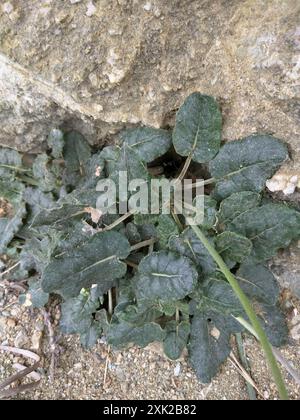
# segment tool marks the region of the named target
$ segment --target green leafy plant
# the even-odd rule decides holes
[[[24,165],[21,154],[6,148],[0,149],[0,196],[10,210],[0,219],[0,251],[21,262],[19,268],[12,273],[15,278],[30,277],[28,293],[20,299],[37,307],[45,305],[53,292],[62,296],[61,330],[67,334],[80,334],[83,346],[92,347],[103,334],[112,347],[122,348],[132,343],[143,347],[154,341],[160,341],[168,358],[177,359],[187,347],[190,362],[201,382],[209,383],[231,352],[230,339],[232,334],[240,332],[250,323],[262,345],[282,398],[288,397],[270,345],[285,345],[288,334],[284,316],[279,307],[279,290],[276,280],[266,264],[278,251],[300,237],[300,212],[286,203],[276,203],[265,192],[265,183],[288,158],[288,150],[283,142],[269,135],[255,135],[221,145],[222,118],[217,102],[211,97],[195,93],[188,97],[177,113],[174,131],[142,127],[121,132],[115,145],[94,151],[79,133],[53,130],[48,139],[48,152],[38,156],[30,165]],[[113,179],[117,184],[119,171],[127,171],[129,180],[139,178],[148,181],[154,177],[153,166],[163,168],[158,177],[172,177],[178,182],[195,169],[211,176],[201,183],[205,186],[203,223],[197,227],[192,224],[189,210],[184,215],[166,214],[145,215],[129,212],[124,215],[101,214],[95,205],[100,193],[95,190],[99,180]]]

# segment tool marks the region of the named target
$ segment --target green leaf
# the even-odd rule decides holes
[[[218,180],[216,186],[214,193],[215,197],[219,200],[223,199],[234,193],[245,191],[261,192],[265,187],[266,182],[276,171],[280,166],[288,157],[288,150],[286,145],[279,140],[271,136],[265,135],[254,135],[241,140],[230,142],[223,146],[218,154],[210,163],[209,167],[211,175]]]
[[[138,228],[134,223],[130,222],[126,225],[126,236],[131,244],[135,244],[141,242],[141,236],[138,230]]]
[[[80,339],[82,346],[88,349],[94,347],[101,336],[102,334],[102,327],[100,322],[93,320],[90,327],[84,332],[80,334]]]
[[[200,226],[204,229],[209,230],[214,228],[217,222],[217,203],[214,199],[207,195],[204,195],[203,199],[204,205],[204,209],[203,221]],[[195,207],[197,198],[195,198],[193,204]]]
[[[49,298],[49,294],[44,292],[41,287],[41,283],[39,279],[35,281],[30,281],[29,284],[29,288],[27,294],[27,299],[31,301],[32,303],[32,307],[35,308],[41,308],[45,306],[48,302]]]
[[[108,331],[109,325],[107,317],[107,313],[105,309],[101,309],[101,310],[96,312],[95,317],[96,318],[92,320],[91,325],[84,333],[81,333],[80,337],[81,343],[84,347],[89,349],[96,345],[97,342],[99,338],[101,338],[102,334],[106,334]]]
[[[66,183],[72,186],[76,186],[76,185],[85,174],[86,169],[86,165],[89,160],[91,156],[91,147],[82,135],[77,132],[73,131],[65,135],[65,144],[63,154],[65,162],[66,170]]]
[[[174,360],[180,358],[183,351],[187,344],[190,332],[190,325],[189,321],[183,321],[178,324],[176,321],[170,321],[165,325],[166,337],[164,341],[163,346],[164,352],[169,359]]]
[[[192,159],[199,163],[209,162],[217,153],[220,147],[221,140],[222,118],[218,105],[215,99],[209,96],[202,95],[199,93],[192,93],[185,101],[177,113],[175,127],[173,133],[173,142],[176,152],[183,157],[192,154]]]
[[[14,174],[14,170],[20,168],[22,165],[22,158],[20,154],[16,151],[12,149],[8,148],[0,147],[0,179],[2,180],[5,178],[11,179]]]
[[[23,197],[24,200],[28,205],[30,209],[30,215],[31,217],[36,215],[40,212],[44,210],[48,210],[54,207],[55,206],[55,202],[54,197],[52,193],[44,193],[37,188],[27,187],[24,192]]]
[[[252,249],[252,242],[247,238],[238,234],[232,232],[224,232],[216,237],[216,242],[215,242],[217,250],[225,261],[231,261],[240,263],[246,259],[251,253]]]
[[[21,167],[22,165],[22,157],[20,153],[19,153],[15,150],[9,148],[1,147],[0,150],[0,166],[3,165],[7,165],[15,167]]]
[[[65,228],[69,223],[73,224],[74,220],[78,220],[82,218],[86,211],[84,210],[86,206],[81,204],[71,204],[65,203],[58,206],[60,207],[51,208],[42,210],[36,214],[32,221],[32,226],[36,227],[45,225],[46,226],[51,226],[54,228]]]
[[[249,298],[258,300],[270,305],[275,305],[278,300],[280,291],[278,283],[273,274],[268,268],[262,265],[255,265],[243,264],[237,272],[236,277],[242,289]]]
[[[143,179],[147,180],[149,176],[147,169],[145,165],[140,158],[136,151],[125,143],[124,143],[119,151],[118,159],[114,166],[114,172],[109,176],[115,181],[118,186],[119,182],[119,172],[127,172],[128,183],[132,180],[139,179]]]
[[[23,197],[24,185],[18,181],[12,180],[1,179],[0,182],[0,196],[2,199],[6,199],[14,208],[16,210],[22,200]]]
[[[201,270],[202,274],[207,275],[216,271],[216,264],[206,249],[201,242],[190,228],[188,228],[182,232],[180,236],[171,236],[169,242],[169,246],[170,250],[174,251],[189,258],[196,264],[198,269]]]
[[[40,226],[44,225],[59,229],[60,228],[64,229],[74,224],[74,220],[80,220],[85,215],[89,213],[91,209],[96,209],[97,200],[100,194],[95,188],[79,188],[74,190],[58,201],[55,205],[50,208],[45,208],[36,214],[32,221],[32,226]]]
[[[160,247],[165,248],[167,247],[169,240],[169,238],[173,235],[179,234],[179,230],[176,223],[172,217],[170,215],[166,214],[162,214],[157,217],[157,221],[155,224],[156,231],[158,235]]]
[[[289,246],[292,240],[300,238],[300,212],[281,204],[266,204],[261,207],[252,209],[240,215],[229,224],[228,229],[233,232],[235,232],[248,238],[253,242],[253,249],[251,255],[252,261],[261,262],[267,260],[274,256],[280,248],[285,248]]]
[[[192,301],[190,305],[191,311],[193,313],[201,311],[202,312],[209,310],[212,310],[224,315],[233,315],[237,316],[242,314],[243,312],[242,308],[231,286],[224,279],[219,277],[218,273],[214,273],[205,280],[203,284],[199,284],[195,292],[191,295]]]
[[[50,262],[51,258],[58,246],[61,242],[61,236],[55,232],[48,231],[48,235],[43,234],[43,238],[39,239],[35,237],[27,240],[22,249],[20,256],[20,264],[22,269],[30,271],[34,269],[40,273],[44,270],[45,266]]]
[[[140,347],[145,347],[152,342],[157,341],[163,342],[165,336],[165,332],[160,326],[160,325],[153,322],[149,323],[139,326],[135,326],[129,323],[125,322],[113,322],[108,333],[107,340],[109,344],[117,348],[122,348],[127,345],[132,343]]]
[[[138,275],[136,285],[136,293],[139,299],[161,299],[162,301],[183,299],[183,298],[193,291],[197,283],[198,273],[192,261],[187,258],[173,252],[161,251],[146,256],[141,262],[138,269]]]
[[[259,206],[261,202],[261,198],[260,194],[254,192],[248,191],[242,191],[244,192],[235,193],[230,196],[221,202],[219,211],[218,216],[218,220],[221,224],[226,225],[233,221],[235,218],[251,209]]]
[[[115,171],[115,167],[120,155],[120,148],[117,146],[106,146],[105,149],[104,147],[100,153],[101,160],[102,158],[105,163],[105,167],[106,175],[110,175]]]
[[[0,218],[0,254],[7,252],[7,247],[14,237],[17,232],[19,231],[23,224],[23,219],[26,214],[26,210],[25,205],[22,199],[23,191],[23,185],[17,182],[13,181],[9,182],[1,179],[0,184],[0,198],[7,200],[8,214],[6,214]]]
[[[47,192],[56,191],[60,188],[61,183],[59,179],[61,175],[61,170],[58,164],[52,163],[49,157],[45,153],[37,156],[34,162],[32,167],[34,179],[38,181],[38,186],[41,191],[47,193]]]
[[[176,314],[176,310],[180,311],[183,316],[188,316],[190,312],[189,303],[186,301],[173,301],[167,302],[163,301],[159,301],[159,307],[162,313],[164,313],[167,317],[171,317],[175,315]]]
[[[229,355],[231,350],[230,343],[230,335],[238,331],[238,327],[231,322],[227,316],[224,316],[215,312],[206,312],[204,313],[197,313],[192,319],[190,339],[188,348],[190,362],[195,371],[198,378],[201,383],[210,383],[213,377],[217,374],[222,363],[226,360]]]
[[[270,342],[273,346],[278,347],[285,346],[288,342],[288,329],[286,323],[285,317],[279,307],[275,305],[268,305],[264,303],[260,303],[256,305],[256,310],[258,314]]]
[[[63,303],[61,307],[61,316],[60,325],[61,331],[65,334],[84,334],[88,331],[92,324],[92,314],[95,313],[99,305],[99,300],[92,297],[88,291],[82,290],[80,294],[76,297],[68,300]]]
[[[120,136],[122,140],[136,152],[141,160],[147,163],[151,162],[163,155],[169,150],[172,144],[172,137],[169,131],[165,130],[152,128],[148,127],[141,127],[139,128],[131,129],[122,132]]]
[[[124,321],[135,325],[139,325],[150,322],[154,321],[158,318],[163,314],[159,307],[158,303],[152,301],[140,300],[137,305],[128,305],[118,316],[119,321]]]
[[[59,159],[63,157],[64,139],[64,135],[62,131],[58,129],[52,129],[47,139],[47,142],[48,146],[51,150],[51,154],[55,159]]]
[[[120,259],[126,259],[130,252],[130,246],[126,238],[118,232],[111,231],[96,234],[83,244],[65,254],[53,259],[43,272],[42,281],[43,290],[50,293],[58,290],[66,298],[76,296],[82,288],[86,288],[94,284],[98,284],[102,291],[104,293],[114,285],[116,279],[123,277],[125,275],[127,268],[126,264],[120,261]]]

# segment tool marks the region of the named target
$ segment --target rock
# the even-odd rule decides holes
[[[0,332],[4,332],[4,331],[6,328],[7,322],[7,318],[3,316],[0,316]]]
[[[172,2],[125,0],[112,2],[108,0],[83,2],[75,0],[68,2],[54,0],[32,5],[25,2],[11,2],[13,9],[9,16],[1,8],[0,21],[0,142],[24,150],[38,150],[52,127],[74,128],[79,130],[92,142],[99,143],[126,125],[143,124],[157,127],[172,124],[175,111],[189,93],[199,91],[216,96],[222,104],[224,119],[224,140],[230,140],[258,131],[271,132],[289,142],[295,159],[300,156],[298,117],[299,107],[298,77],[300,69],[298,59],[300,45],[299,4],[298,0],[246,0],[242,2],[235,0],[200,1],[176,0]],[[299,175],[299,165],[295,165],[294,175]]]
[[[8,318],[6,322],[6,323],[9,329],[10,328],[14,328],[16,325],[16,321],[14,319],[10,318]]]
[[[176,363],[176,365],[174,369],[174,376],[177,377],[180,375],[181,369],[181,365],[178,361],[178,363]]]
[[[32,336],[31,341],[31,349],[36,351],[40,349],[42,336],[42,332],[40,331],[35,331]]]
[[[19,331],[14,341],[14,343],[15,347],[20,348],[27,347],[29,340],[26,334],[21,330],[22,331]]]

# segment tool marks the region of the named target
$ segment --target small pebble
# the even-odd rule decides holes
[[[177,363],[174,369],[174,376],[177,377],[180,375],[181,368],[181,364],[179,363]]]
[[[31,342],[31,346],[32,350],[38,350],[40,349],[42,334],[43,333],[39,331],[35,331],[32,336]]]
[[[8,14],[12,13],[14,9],[13,5],[9,2],[5,2],[2,6],[2,8],[3,12]]]
[[[95,13],[97,10],[96,6],[94,5],[92,1],[90,1],[87,5],[87,9],[86,14],[88,17],[92,17]]]
[[[10,328],[14,328],[16,325],[16,321],[14,319],[10,318],[8,318],[7,321],[7,326]]]
[[[22,331],[19,331],[14,341],[14,345],[18,348],[22,348],[26,346],[27,343],[28,345],[28,338],[25,333],[21,330]]]

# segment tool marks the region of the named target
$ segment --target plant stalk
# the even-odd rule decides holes
[[[187,217],[187,221],[199,239],[203,244],[209,253],[218,265],[221,271],[228,281],[243,307],[255,331],[264,351],[265,355],[273,376],[275,382],[277,386],[280,397],[283,400],[288,400],[289,398],[278,364],[272,350],[272,347],[254,311],[250,302],[239,285],[239,284],[234,276],[230,271],[220,255],[211,244],[199,227],[193,225],[193,221]]]

